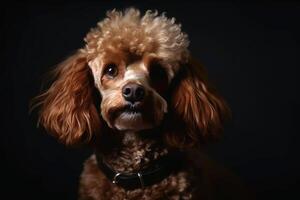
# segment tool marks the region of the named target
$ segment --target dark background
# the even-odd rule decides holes
[[[101,19],[105,16],[105,10],[116,8],[137,7],[144,11],[148,9],[156,9],[167,12],[167,16],[176,18],[182,25],[183,31],[188,33],[191,41],[190,48],[193,55],[204,63],[211,79],[228,102],[233,112],[233,119],[226,127],[223,140],[208,147],[209,154],[222,165],[233,171],[262,199],[288,199],[297,194],[297,182],[300,176],[299,147],[299,83],[298,79],[299,65],[299,26],[300,4],[295,2],[280,2],[259,4],[249,3],[242,4],[229,2],[203,2],[197,3],[186,1],[176,3],[172,1],[163,3],[158,1],[143,2],[135,1],[131,2],[103,1],[103,2],[49,3],[11,3],[1,8],[1,49],[5,49],[1,56],[1,95],[2,103],[1,110],[4,115],[1,131],[1,171],[2,195],[10,195],[10,199],[22,198],[27,199],[76,199],[78,179],[81,171],[83,162],[92,151],[87,148],[67,148],[59,143],[53,138],[45,134],[43,130],[36,128],[36,113],[28,114],[28,100],[39,93],[41,85],[42,75],[76,49],[82,47],[85,34]]]

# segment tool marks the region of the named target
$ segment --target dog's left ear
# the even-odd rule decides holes
[[[225,118],[229,115],[230,111],[222,97],[217,94],[214,88],[209,85],[203,66],[191,58],[186,66],[185,64],[178,73],[173,83],[170,102],[168,119],[170,120],[168,124],[166,138],[167,143],[172,146],[181,148],[188,147],[192,147],[210,138],[217,138],[222,129],[222,125]]]

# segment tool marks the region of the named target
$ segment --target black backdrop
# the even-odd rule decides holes
[[[298,70],[299,66],[299,22],[300,5],[295,2],[282,2],[259,4],[247,3],[241,4],[229,2],[206,2],[196,3],[185,1],[176,3],[171,1],[163,3],[158,1],[140,2],[102,1],[104,2],[48,3],[12,3],[2,8],[1,39],[1,49],[5,47],[1,63],[1,97],[3,101],[1,110],[4,115],[1,131],[1,181],[5,185],[0,188],[13,199],[20,197],[27,199],[76,199],[78,178],[81,171],[83,162],[91,152],[89,148],[66,148],[41,130],[36,128],[36,113],[28,116],[28,102],[40,89],[42,75],[76,49],[82,47],[85,34],[101,19],[105,16],[105,10],[116,8],[137,7],[144,11],[148,9],[156,9],[167,12],[167,16],[174,17],[181,23],[184,31],[188,33],[191,41],[190,49],[193,55],[204,63],[211,79],[228,102],[233,112],[233,121],[226,126],[224,140],[209,146],[208,151],[214,159],[234,172],[262,198],[289,197],[296,194],[296,182],[299,178],[299,131],[297,127],[299,108]]]

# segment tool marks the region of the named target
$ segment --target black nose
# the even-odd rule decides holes
[[[144,88],[140,85],[133,83],[129,83],[125,85],[122,90],[123,98],[124,96],[125,100],[130,101],[132,103],[139,101],[140,101],[144,98],[145,94],[145,92]]]

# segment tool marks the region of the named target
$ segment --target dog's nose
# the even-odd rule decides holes
[[[144,98],[145,94],[145,90],[141,85],[133,83],[127,83],[122,89],[122,93],[125,100],[130,101],[132,103],[139,101],[140,101]]]

